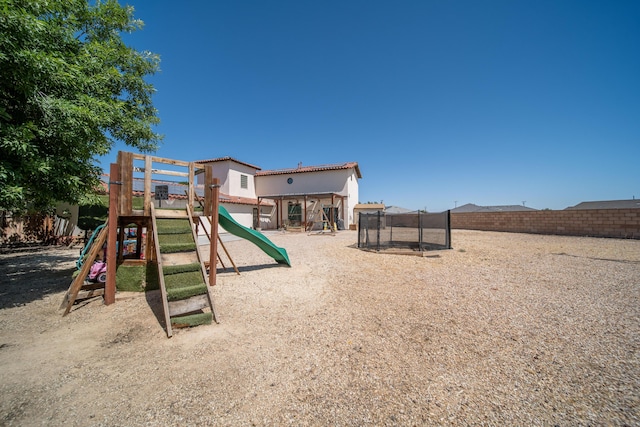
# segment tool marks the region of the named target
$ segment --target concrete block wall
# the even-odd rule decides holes
[[[595,209],[591,210],[566,210],[556,211],[552,210],[534,211],[494,212],[451,213],[451,228],[490,231],[517,232],[524,233],[620,238],[640,239],[640,209]]]

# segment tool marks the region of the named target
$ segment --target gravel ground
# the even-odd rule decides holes
[[[429,252],[426,257],[371,253],[354,249],[357,233],[345,230],[334,236],[308,236],[304,234],[271,234],[272,241],[288,250],[293,267],[281,267],[245,240],[225,243],[242,273],[222,272],[212,292],[221,323],[176,331],[168,340],[162,327],[162,310],[158,291],[141,294],[119,293],[115,305],[105,306],[98,299],[79,305],[64,319],[59,306],[68,285],[78,249],[54,249],[0,254],[0,425],[134,426],[205,425],[235,426],[406,425],[640,425],[640,241],[453,230],[453,250]]]

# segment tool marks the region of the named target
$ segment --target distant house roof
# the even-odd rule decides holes
[[[404,213],[415,212],[410,209],[404,208],[397,206],[388,206],[385,208],[385,212],[388,213],[392,214],[397,213]]]
[[[630,200],[622,200],[600,201],[594,201],[582,202],[572,207],[568,207],[564,210],[572,210],[595,209],[621,209],[640,208],[640,199],[632,199]]]
[[[238,160],[229,156],[225,156],[225,157],[214,158],[212,159],[208,159],[196,161],[196,163],[204,164],[211,163],[222,162],[227,161],[231,161],[257,170],[261,170],[261,168],[257,166]]]
[[[385,206],[384,204],[374,203],[368,203],[364,204],[357,204],[354,206],[354,210],[356,209],[361,210],[365,209],[374,210],[385,210]]]
[[[451,213],[458,213],[481,212],[503,212],[526,211],[534,211],[538,209],[536,209],[520,205],[512,205],[490,206],[480,206],[473,204],[469,203],[456,208],[451,209]]]
[[[261,171],[256,173],[256,176],[261,176],[276,175],[322,171],[339,170],[355,168],[358,179],[363,177],[362,176],[357,162],[344,162],[346,163],[330,164],[311,166],[302,166],[300,163],[297,168],[291,168]]]

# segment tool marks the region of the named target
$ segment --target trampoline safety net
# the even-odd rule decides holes
[[[387,214],[383,212],[371,213],[359,213],[358,228],[358,248],[380,251],[387,249],[410,249],[416,251],[451,249],[450,211],[437,213],[418,212],[395,214]]]

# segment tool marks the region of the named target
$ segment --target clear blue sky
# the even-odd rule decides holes
[[[394,1],[360,0],[212,1],[120,0],[135,7],[136,17],[145,21],[145,28],[125,38],[132,47],[160,54],[162,71],[148,80],[158,89],[154,99],[162,122],[156,130],[166,136],[158,156],[186,160],[230,156],[266,169],[294,167],[300,162],[306,165],[357,161],[361,167],[360,202],[379,201],[412,209],[445,210],[468,203],[483,205],[523,204],[540,209],[561,209],[584,201],[640,198],[640,1],[541,0],[438,0]],[[119,146],[101,161],[104,169],[114,160]]]

